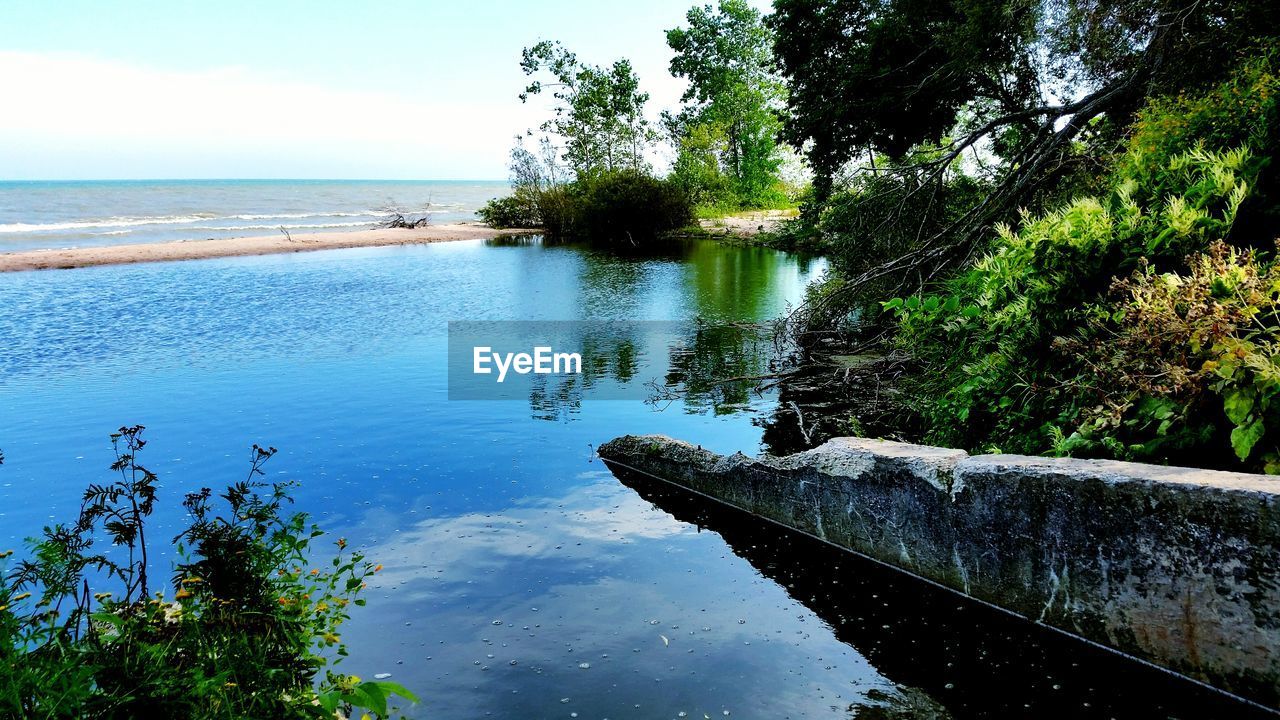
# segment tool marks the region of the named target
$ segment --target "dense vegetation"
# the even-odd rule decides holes
[[[494,227],[538,227],[553,237],[585,239],[619,245],[641,245],[691,224],[695,215],[722,214],[742,209],[789,207],[800,190],[782,179],[781,170],[787,155],[778,138],[787,90],[773,70],[772,34],[759,12],[742,0],[722,0],[718,7],[696,7],[687,12],[688,27],[668,30],[667,42],[673,53],[671,73],[690,82],[679,109],[661,113],[661,133],[644,116],[648,100],[628,60],[621,59],[606,67],[586,64],[559,43],[544,41],[525,49],[520,66],[532,80],[520,96],[522,102],[539,95],[551,95],[551,116],[540,126],[533,150],[521,138],[512,152],[512,195],[489,202],[478,215]],[[667,176],[655,176],[650,161],[662,139],[674,154]]]
[[[552,76],[529,87],[530,95],[554,87],[558,103],[533,152],[520,145],[513,154],[514,195],[489,205],[485,216],[497,225],[544,225],[550,233],[640,244],[687,220],[690,207],[723,211],[803,200],[801,216],[770,239],[779,246],[823,252],[834,269],[786,325],[803,349],[821,348],[835,336],[871,344],[893,363],[907,413],[901,436],[972,449],[1117,457],[1280,472],[1280,426],[1276,247],[1280,232],[1280,117],[1276,108],[1280,4],[1263,0],[940,0],[778,0],[767,18],[740,0],[690,9],[685,26],[667,32],[672,74],[690,81],[682,107],[661,117],[673,158],[666,178],[654,178],[646,159],[659,135],[642,119],[644,100],[625,60],[608,69],[585,66],[557,45],[542,43],[525,52],[525,72]],[[780,180],[787,152],[803,153],[814,178],[802,194]]]
[[[332,670],[346,654],[338,633],[370,576],[381,569],[337,539],[333,556],[322,559],[316,543],[324,534],[301,513],[287,513],[289,484],[266,485],[256,479],[276,450],[254,446],[247,479],[233,484],[216,500],[207,488],[184,500],[190,524],[175,540],[178,557],[170,578],[157,581],[148,562],[148,520],[158,503],[157,476],[138,463],[143,427],[123,427],[112,438],[116,453],[113,482],[88,486],[76,521],[45,528],[43,537],[31,541],[30,557],[18,561],[0,584],[0,716],[15,718],[318,718],[349,717],[358,709],[387,718],[389,697],[414,697],[397,683],[364,680]],[[99,534],[110,540],[109,548],[98,547]]]
[[[943,3],[779,0],[771,22],[778,30],[777,56],[791,89],[785,134],[806,147],[816,175],[814,199],[780,240],[829,252],[837,270],[797,317],[802,333],[826,333],[877,300],[887,310],[873,326],[903,367],[907,403],[921,413],[925,440],[970,449],[1114,457],[1280,472],[1280,406],[1272,406],[1278,380],[1275,247],[1280,207],[1273,164],[1280,147],[1274,3],[985,2]]]

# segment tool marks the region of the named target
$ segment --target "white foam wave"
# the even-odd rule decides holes
[[[217,216],[202,213],[193,215],[146,217],[115,217],[106,219],[63,222],[57,223],[20,223],[0,224],[0,233],[46,232],[51,231],[127,227],[163,224],[184,224],[212,219]]]
[[[281,227],[288,229],[316,229],[346,227],[365,227],[375,224],[374,220],[361,222],[311,223],[239,225],[225,226],[193,226],[187,229],[203,231],[230,231],[253,230],[275,230]]]

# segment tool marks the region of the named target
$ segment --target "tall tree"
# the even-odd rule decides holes
[[[722,134],[725,146],[723,163],[743,201],[754,202],[760,201],[776,182],[779,159],[776,138],[781,126],[777,113],[785,104],[786,88],[773,70],[772,48],[773,34],[763,21],[761,14],[743,0],[720,0],[718,7],[707,5],[690,9],[686,16],[688,26],[667,31],[667,43],[675,53],[670,65],[672,75],[689,79],[690,85],[682,99],[686,106],[675,122],[681,127],[708,126],[701,133]]]
[[[910,252],[868,272],[882,277],[908,267],[935,271],[968,256],[989,227],[1054,186],[1064,171],[1112,151],[1116,135],[1147,96],[1219,79],[1241,52],[1275,35],[1280,19],[1280,3],[1270,0],[779,0],[769,21],[776,33],[775,53],[791,94],[784,136],[797,149],[804,148],[815,172],[818,197],[825,197],[840,169],[855,158],[885,154],[914,182],[912,193],[935,193],[964,153],[984,148],[997,162],[992,169],[993,188],[970,208],[936,232],[924,232],[929,220],[890,211],[885,223],[919,223],[921,239]]]
[[[645,168],[645,152],[654,142],[656,133],[643,113],[649,94],[640,91],[638,78],[628,60],[621,59],[606,67],[585,64],[558,42],[543,41],[523,51],[521,66],[526,75],[535,77],[520,96],[522,102],[549,89],[555,101],[554,115],[540,126],[542,131],[556,136],[563,144],[562,152],[564,163],[579,177],[607,170],[627,169],[638,170]],[[536,79],[538,75],[549,76],[549,80]]]

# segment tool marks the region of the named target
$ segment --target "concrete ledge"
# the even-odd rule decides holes
[[[599,447],[602,459],[637,469],[844,547],[1026,617],[1147,660],[1275,708],[1280,699],[1280,478],[1109,461],[993,455],[971,457],[962,451],[857,438],[837,438],[816,449],[783,458],[723,456],[662,436],[624,436]]]

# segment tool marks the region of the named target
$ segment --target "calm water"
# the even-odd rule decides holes
[[[488,319],[767,320],[783,310],[824,266],[767,250],[696,244],[663,258],[633,259],[531,242],[473,242],[0,275],[0,449],[0,544],[15,546],[46,522],[72,518],[84,483],[107,478],[109,431],[125,422],[148,425],[147,464],[162,477],[161,538],[177,531],[177,502],[185,491],[243,478],[251,442],[282,449],[266,468],[272,476],[303,481],[297,504],[387,566],[345,634],[354,655],[344,668],[365,676],[386,672],[424,697],[415,715],[436,718],[725,718],[1164,717],[1199,707],[1151,673],[1125,674],[1081,648],[1037,640],[1029,626],[966,613],[956,598],[930,596],[841,556],[840,561],[765,527],[721,519],[615,477],[593,457],[593,446],[620,433],[662,432],[720,451],[756,452],[773,396],[734,398],[733,412],[680,401],[659,410],[640,401],[447,401],[444,344],[447,321]],[[636,379],[666,373],[678,353],[643,345],[637,348]]]
[[[507,193],[506,182],[394,181],[195,180],[187,181],[0,181],[0,252],[20,250],[275,234],[283,227],[293,233],[370,228],[395,213],[430,217],[432,222],[445,223],[475,219],[474,211],[490,199]]]

